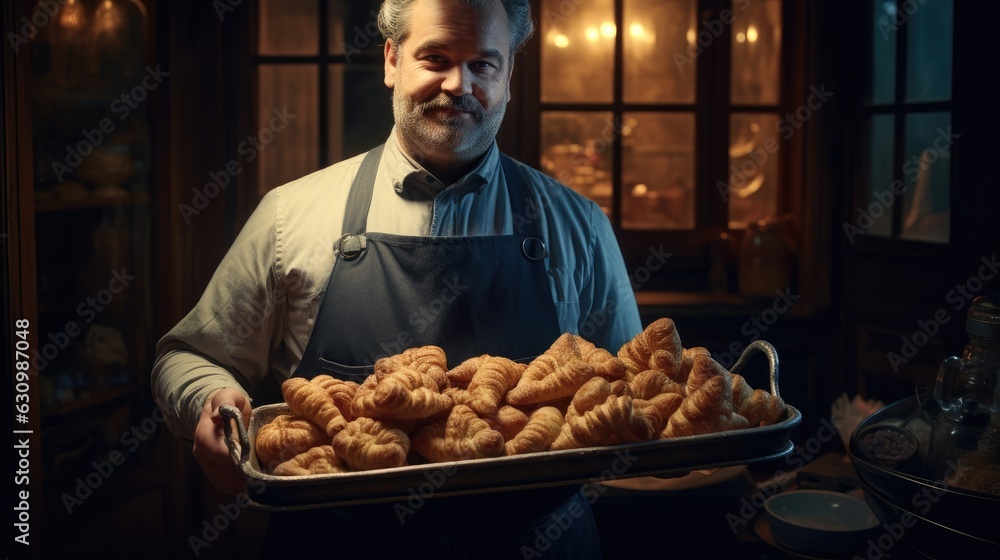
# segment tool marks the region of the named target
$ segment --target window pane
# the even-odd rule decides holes
[[[868,147],[861,153],[865,159],[863,164],[866,195],[862,206],[855,210],[849,218],[851,225],[864,231],[864,234],[887,237],[892,235],[892,207],[897,200],[897,194],[893,192],[894,173],[893,168],[894,120],[893,115],[876,115],[866,122]],[[853,240],[860,234],[853,230],[857,235],[848,237]]]
[[[623,153],[622,226],[628,229],[661,229],[666,230],[693,229],[695,225],[695,209],[694,170],[695,114],[625,113],[621,130]]]
[[[871,90],[869,94],[869,102],[877,104],[893,103],[895,93],[896,45],[898,34],[895,28],[896,0],[874,0],[873,5],[874,13],[872,43],[872,63]]]
[[[777,217],[778,178],[780,167],[780,152],[778,115],[769,113],[734,113],[730,118],[729,185],[718,185],[718,191],[728,201],[729,213],[729,227],[735,229],[744,228],[750,223],[768,217]]]
[[[780,60],[782,39],[781,32],[781,0],[756,0],[748,3],[744,8],[738,7],[733,11],[732,36],[731,99],[734,104],[763,105],[777,104],[779,99]]]
[[[384,41],[377,27],[377,14],[382,0],[373,0],[348,2],[341,0],[329,0],[328,13],[328,49],[331,54],[345,54],[348,62],[352,62],[352,57],[359,54],[371,54],[380,55],[383,50]]]
[[[259,159],[259,180],[258,191],[261,195],[273,188],[317,169],[319,164],[318,149],[318,75],[316,65],[262,65],[258,67],[259,90],[258,129],[241,144],[239,150],[249,164],[254,158]]]
[[[590,103],[611,102],[613,97],[614,46],[617,27],[614,22],[613,0],[589,0],[585,2],[560,0],[543,0],[541,8],[541,102],[579,102]]]
[[[905,123],[905,156],[903,171],[907,192],[902,232],[901,237],[905,239],[943,243],[949,242],[950,214],[950,148],[953,141],[951,130],[951,113],[923,113],[907,115]]]
[[[689,43],[689,34],[693,36],[696,25],[697,6],[695,0],[626,0],[624,7],[625,30],[624,41],[624,97],[626,102],[695,103],[696,66],[696,45]]]
[[[906,97],[909,102],[935,101],[946,101],[951,99],[952,65],[952,2],[948,0],[938,0],[924,3],[904,2],[903,6],[907,28]]]
[[[366,151],[382,143],[387,139],[393,124],[391,100],[392,90],[383,84],[383,67],[379,65],[338,65],[330,66],[329,103],[329,161],[336,162]]]
[[[542,129],[541,161],[543,171],[599,204],[607,216],[611,215],[613,154],[611,143],[615,141],[618,129],[610,112],[586,112],[548,111],[542,113],[541,125]]]
[[[259,53],[263,55],[317,55],[319,50],[319,33],[318,0],[260,0],[259,9]]]

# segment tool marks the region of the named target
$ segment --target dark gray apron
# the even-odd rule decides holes
[[[458,237],[419,237],[366,232],[366,223],[382,147],[369,152],[364,159],[349,193],[342,236],[335,246],[337,257],[312,334],[295,375],[309,377],[322,373],[360,382],[373,371],[375,360],[410,348],[433,344],[444,349],[451,368],[468,358],[484,354],[520,359],[541,355],[561,333],[545,271],[545,245],[538,234],[536,221],[515,219],[517,235]],[[526,217],[527,190],[517,164],[505,156],[500,156],[515,216]]]
[[[322,373],[359,383],[372,372],[376,359],[398,353],[408,348],[432,344],[444,349],[451,368],[470,357],[486,354],[525,359],[542,354],[561,333],[545,271],[546,251],[535,222],[526,211],[528,191],[516,162],[500,155],[517,230],[515,235],[460,237],[418,237],[365,232],[382,146],[366,154],[349,193],[342,234],[336,246],[337,257],[311,337],[295,375],[309,378]],[[599,542],[589,505],[576,486],[550,489],[430,499],[402,523],[391,503],[272,515],[262,557],[288,556],[289,548],[302,539],[323,538],[324,548],[339,556],[348,550],[367,555],[401,554],[440,558],[600,558]]]

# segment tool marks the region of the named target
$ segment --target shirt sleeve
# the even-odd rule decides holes
[[[287,299],[275,265],[277,197],[273,191],[266,195],[249,219],[216,270],[198,303],[182,320],[159,341],[151,377],[153,394],[169,429],[184,441],[190,442],[206,399],[212,392],[227,387],[238,389],[249,395],[269,373],[269,358],[281,341]]]
[[[583,293],[589,295],[589,313],[581,313],[579,332],[590,341],[614,354],[622,346],[642,330],[640,317],[633,289],[616,236],[607,217],[596,203],[590,202],[590,218],[593,235],[593,267],[590,279],[584,284]],[[581,297],[582,305],[587,298]]]

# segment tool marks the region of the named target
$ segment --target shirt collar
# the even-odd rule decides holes
[[[406,200],[429,200],[445,190],[456,189],[460,191],[482,193],[490,183],[490,178],[496,174],[499,161],[499,151],[495,139],[473,169],[452,185],[445,185],[421,165],[411,158],[402,148],[397,139],[397,131],[394,127],[386,143],[384,159],[391,183],[395,192]]]

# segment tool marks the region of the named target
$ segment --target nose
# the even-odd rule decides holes
[[[472,94],[472,73],[465,65],[455,65],[447,71],[444,81],[442,84],[442,90],[457,97]]]

